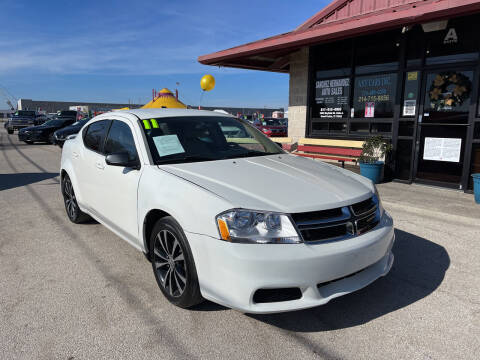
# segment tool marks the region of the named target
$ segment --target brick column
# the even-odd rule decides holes
[[[305,137],[306,133],[307,111],[307,100],[308,94],[307,90],[308,86],[308,72],[309,48],[306,47],[290,55],[290,68],[289,91],[288,124],[288,136],[293,138],[293,142],[297,142],[301,137]]]

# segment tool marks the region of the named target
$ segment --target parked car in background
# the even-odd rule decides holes
[[[78,117],[79,113],[77,111],[71,110],[62,110],[57,112],[56,118],[70,118],[74,120],[75,121],[79,120]]]
[[[392,218],[383,208],[374,184],[362,176],[330,164],[288,154],[246,122],[218,112],[179,109],[139,109],[112,112],[93,118],[75,138],[66,141],[62,151],[60,176],[66,214],[72,223],[79,223],[93,217],[145,255],[151,262],[153,273],[161,291],[170,302],[186,309],[206,299],[249,313],[268,313],[304,309],[324,304],[335,298],[363,288],[389,272],[394,260],[392,249],[395,237]],[[382,296],[374,292],[363,292],[361,296]]]
[[[284,125],[283,119],[271,118],[264,118],[256,121],[255,126],[266,135],[269,137],[286,137],[288,132],[288,127]]]
[[[24,110],[19,110],[13,114],[11,118],[7,121],[6,127],[8,134],[13,134],[15,130],[19,130],[27,127],[39,125],[43,123],[47,120],[46,116],[41,114],[37,114],[36,111]]]
[[[53,143],[61,147],[63,147],[63,145],[68,136],[73,135],[78,133],[81,129],[90,119],[88,118],[84,118],[78,121],[77,121],[71,125],[58,130],[54,132],[53,139],[52,143]]]
[[[44,142],[53,143],[53,133],[57,130],[73,124],[76,120],[69,117],[65,118],[58,118],[47,121],[42,125],[27,127],[19,130],[18,135],[19,140],[29,144],[36,142]]]

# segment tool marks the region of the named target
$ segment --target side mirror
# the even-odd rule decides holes
[[[118,166],[131,168],[136,170],[140,169],[140,163],[138,159],[136,160],[129,160],[129,155],[125,152],[121,152],[123,153],[118,153],[108,154],[105,159],[106,163],[107,164],[113,166]]]

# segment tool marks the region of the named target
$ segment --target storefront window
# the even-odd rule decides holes
[[[379,133],[387,134],[391,132],[392,124],[390,123],[372,123],[371,126],[371,132],[372,134]]]
[[[421,66],[424,49],[424,33],[420,25],[416,25],[405,34],[407,34],[406,47],[406,63],[407,67],[416,67]]]
[[[386,118],[393,117],[395,97],[396,93],[397,74],[386,74],[382,75],[359,76],[355,78],[354,99],[354,118]]]
[[[327,122],[313,122],[312,125],[312,131],[315,132],[324,133],[328,133],[329,127]]]
[[[315,83],[315,105],[313,111],[313,118],[347,118],[350,108],[349,104],[350,92],[350,78],[338,78],[336,79],[331,79],[317,80]]]
[[[351,64],[352,42],[350,39],[348,40],[325,44],[312,48],[312,61],[317,79],[323,78],[342,77],[349,76],[351,72]]]
[[[427,42],[426,55],[426,65],[450,63],[455,62],[465,62],[478,60],[478,37],[471,34],[477,34],[480,29],[479,22],[480,16],[473,16],[469,22],[462,19],[450,19],[447,24],[445,30],[435,31],[426,33]]]
[[[331,122],[329,125],[329,131],[332,133],[345,133],[347,128],[347,127],[346,123],[342,122]]]
[[[403,101],[402,112],[402,117],[412,117],[416,115],[416,112],[418,100],[418,94],[420,78],[420,71],[412,71],[405,74],[405,81]]]
[[[350,127],[350,132],[353,133],[363,133],[368,134],[369,132],[369,125],[371,125],[367,122],[351,122]]]
[[[424,117],[423,122],[437,122],[464,123],[468,123],[468,112],[472,87],[473,71],[463,71],[449,70],[451,71],[433,72],[428,74],[426,81],[424,111]]]
[[[356,49],[355,70],[355,74],[363,74],[375,72],[392,71],[398,69],[399,62],[400,36],[400,31],[391,31],[362,37],[356,39],[355,44]]]
[[[479,138],[480,140],[480,122],[476,122],[474,126],[474,133],[473,138],[478,140]]]

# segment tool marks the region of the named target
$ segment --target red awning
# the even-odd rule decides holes
[[[199,57],[198,60],[201,64],[282,72],[288,72],[288,54],[304,46],[361,35],[383,30],[470,14],[480,11],[480,0],[336,0],[302,24],[296,29],[290,32]]]

